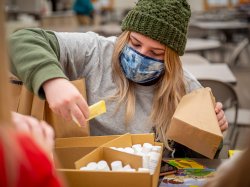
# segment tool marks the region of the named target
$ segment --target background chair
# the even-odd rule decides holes
[[[247,50],[247,47],[249,43],[249,39],[247,38],[245,38],[237,44],[233,50],[227,61],[228,65],[233,66],[237,65],[238,64],[241,53],[245,50]]]
[[[237,141],[239,137],[240,131],[243,128],[249,128],[250,126],[250,109],[240,108],[239,106],[238,111],[238,115],[236,125],[237,130],[235,132],[235,141]],[[231,122],[235,119],[233,119],[233,115],[234,111],[231,109],[227,109],[225,113],[228,121]],[[236,145],[237,142],[234,143],[234,147],[235,149]]]
[[[214,96],[215,96],[217,102],[221,102],[223,105],[223,110],[227,113],[228,110],[230,110],[230,117],[230,122],[228,119],[229,124],[229,128],[224,135],[224,145],[230,146],[229,147],[229,149],[234,149],[236,144],[236,135],[238,135],[237,122],[238,118],[239,102],[237,95],[233,87],[229,84],[221,81],[215,80],[199,80],[200,83],[205,87],[210,87]],[[229,114],[225,115],[228,116]]]

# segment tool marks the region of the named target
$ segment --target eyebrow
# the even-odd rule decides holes
[[[139,43],[141,44],[142,42],[138,40],[138,39],[131,35],[130,36],[131,38],[135,40]],[[157,48],[151,47],[155,50],[160,50],[164,51],[166,50],[161,48]]]

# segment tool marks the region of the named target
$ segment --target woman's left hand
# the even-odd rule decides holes
[[[228,122],[226,118],[225,114],[222,108],[223,108],[223,107],[222,103],[218,102],[217,101],[215,108],[216,115],[219,123],[219,125],[221,132],[223,132],[228,129]]]

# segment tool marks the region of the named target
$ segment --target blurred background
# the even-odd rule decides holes
[[[225,134],[226,140],[220,157],[227,157],[227,149],[243,149],[247,142],[245,141],[250,132],[250,78],[249,44],[250,12],[250,0],[189,0],[192,12],[188,33],[188,38],[185,55],[181,58],[184,67],[191,71],[197,79],[201,81],[204,86],[211,85],[215,90],[214,95],[223,102],[227,116],[231,126],[229,132]],[[5,0],[6,23],[7,35],[21,28],[38,27],[51,30],[65,32],[82,32],[93,31],[105,36],[118,35],[121,33],[120,24],[123,18],[126,14],[135,4],[137,0],[52,0]],[[217,86],[209,80],[215,80],[226,85]],[[227,90],[228,86],[231,89]]]

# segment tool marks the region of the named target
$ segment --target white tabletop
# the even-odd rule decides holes
[[[202,21],[204,22],[199,21],[195,21],[190,25],[198,27],[202,29],[211,29],[218,30],[235,29],[233,30],[240,29],[247,29],[249,27],[247,23],[238,21],[206,21],[208,22]]]
[[[208,39],[192,38],[188,38],[187,41],[186,47],[185,51],[187,52],[196,51],[201,51],[215,49],[220,47],[221,45],[220,41],[216,40]]]
[[[220,80],[221,81],[233,84],[236,84],[237,81],[236,78],[233,73],[230,69],[227,64],[217,63],[210,64],[206,65],[185,65],[185,62],[183,62],[183,67],[191,73],[199,80],[206,79]]]

